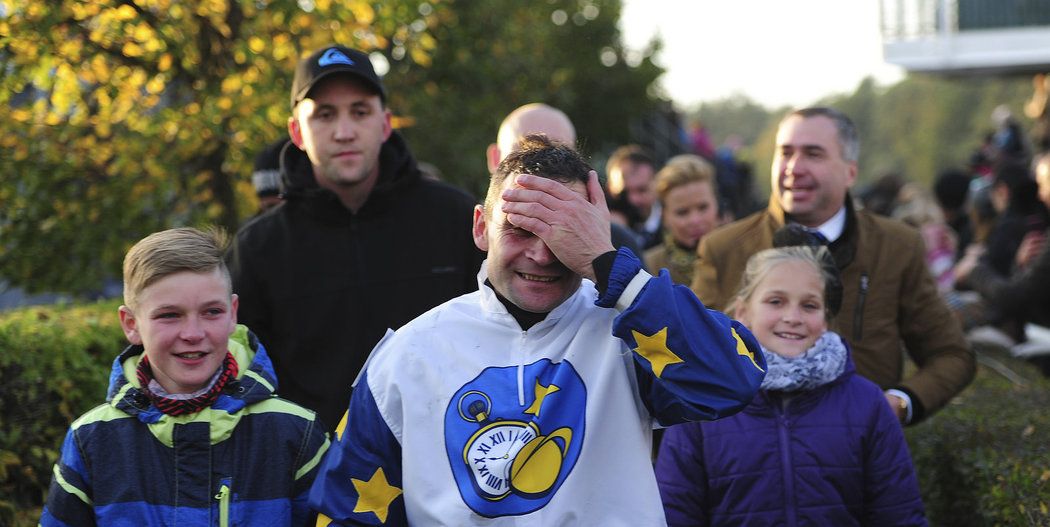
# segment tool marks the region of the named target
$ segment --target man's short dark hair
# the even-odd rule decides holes
[[[550,140],[545,134],[526,134],[516,145],[514,150],[499,165],[491,178],[484,205],[487,214],[491,214],[506,178],[514,174],[523,173],[555,180],[567,184],[577,181],[586,184],[592,168],[587,164],[579,153],[570,146]]]
[[[647,165],[653,168],[655,174],[656,168],[656,162],[653,156],[642,146],[635,144],[629,144],[617,148],[610,156],[606,164],[606,173],[611,172],[613,168],[628,162],[637,165]]]
[[[944,170],[938,174],[933,187],[935,198],[944,209],[953,211],[960,210],[965,206],[968,194],[971,177],[968,173],[958,169],[952,168]]]
[[[785,119],[796,115],[806,119],[820,116],[830,119],[835,124],[840,145],[840,154],[844,160],[851,162],[857,162],[859,158],[860,146],[859,134],[855,125],[847,115],[836,109],[828,107],[808,107],[791,112]]]

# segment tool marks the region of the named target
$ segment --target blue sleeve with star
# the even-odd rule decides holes
[[[343,422],[336,431],[336,439],[323,461],[309,494],[310,507],[319,513],[318,526],[408,526],[403,496],[401,447],[380,413],[369,387],[367,373],[364,373],[352,393],[349,408]]]
[[[666,426],[683,422],[718,419],[737,412],[752,400],[765,374],[765,362],[757,342],[743,325],[720,312],[707,309],[689,288],[674,284],[666,270],[654,277],[643,271],[639,259],[628,250],[621,248],[611,270],[608,288],[596,303],[603,307],[615,307],[623,311],[614,320],[613,333],[632,350],[641,399],[659,424]]]

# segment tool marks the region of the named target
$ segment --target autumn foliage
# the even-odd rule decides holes
[[[117,272],[123,251],[143,235],[170,226],[215,223],[234,229],[254,208],[248,175],[253,154],[286,129],[290,73],[300,56],[328,43],[338,42],[369,50],[397,47],[409,50],[403,60],[425,63],[435,44],[417,2],[220,0],[182,2],[167,0],[124,0],[76,1],[0,0],[0,106],[9,117],[0,121],[0,204],[0,275],[30,288],[82,292]]]

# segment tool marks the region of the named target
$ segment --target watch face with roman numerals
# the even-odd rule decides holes
[[[569,360],[553,362],[545,357],[531,364],[487,367],[453,393],[445,410],[444,440],[449,463],[460,495],[467,506],[481,517],[491,518],[524,515],[545,507],[567,479],[579,459],[586,430],[587,388]]]
[[[478,431],[468,442],[464,452],[464,460],[470,468],[478,489],[488,499],[498,499],[508,494],[511,489],[511,468],[515,458],[523,446],[538,435],[535,424],[518,421],[498,421],[489,424]]]

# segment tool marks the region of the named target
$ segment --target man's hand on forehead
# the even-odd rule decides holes
[[[513,174],[514,185],[502,192],[502,209],[510,223],[535,234],[544,241],[558,259],[571,270],[589,279],[594,279],[593,260],[598,256],[614,249],[611,243],[609,211],[595,171],[589,171],[585,196],[559,181],[526,174]]]

